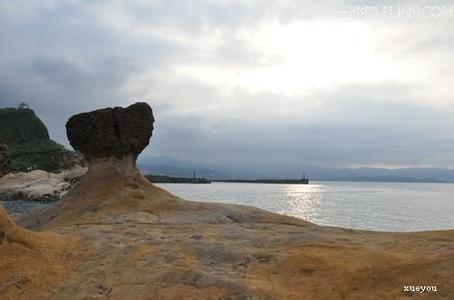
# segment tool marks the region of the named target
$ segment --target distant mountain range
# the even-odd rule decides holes
[[[211,179],[292,179],[301,177],[301,173],[294,170],[288,170],[281,168],[274,171],[268,171],[264,170],[255,172],[217,166],[208,166],[201,164],[191,162],[187,162],[170,157],[158,156],[146,156],[140,156],[138,165],[141,171],[145,174],[162,175],[180,177],[192,177],[195,171],[196,177],[203,177]],[[311,180],[329,181],[392,182],[447,182],[454,183],[454,169],[432,168],[405,168],[397,169],[375,168],[331,168],[309,167],[300,167]]]
[[[358,168],[356,169],[335,169],[329,170],[317,175],[320,180],[329,180],[360,181],[396,182],[454,182],[454,169],[430,168],[406,168],[396,169],[374,168]]]
[[[180,177],[192,177],[194,173],[198,177],[203,177],[211,179],[229,179],[238,178],[251,179],[262,178],[263,174],[257,172],[253,172],[235,169],[232,169],[219,166],[207,166],[197,163],[183,161],[175,158],[163,156],[149,156],[145,154],[140,156],[138,160],[138,167],[144,174],[161,175]]]
[[[329,181],[344,181],[367,182],[398,182],[403,183],[407,182],[409,183],[413,182],[416,183],[420,182],[431,183],[446,183],[446,181],[431,178],[427,178],[421,179],[408,177],[394,176],[364,176],[362,177],[350,177],[330,178],[324,179],[322,180]]]
[[[180,167],[172,165],[151,165],[153,166],[140,164],[139,163],[138,167],[144,174],[161,175],[176,177],[193,177],[195,172],[196,177],[215,178],[225,178],[229,176],[212,169],[206,168],[188,168]]]

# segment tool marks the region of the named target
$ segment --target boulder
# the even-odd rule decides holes
[[[66,129],[68,138],[73,148],[81,152],[86,156],[88,160],[105,157],[113,157],[120,158],[132,154],[135,159],[148,144],[152,135],[154,119],[152,109],[147,103],[140,102],[132,105],[126,108],[118,107],[101,109],[72,116],[66,124]]]
[[[0,177],[2,177],[7,174],[11,171],[11,163],[9,155],[9,150],[7,146],[8,145],[1,145],[0,143]]]

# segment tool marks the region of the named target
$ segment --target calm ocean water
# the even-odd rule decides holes
[[[444,229],[454,229],[454,184],[416,183],[367,183],[345,182],[314,182],[308,185],[255,184],[251,183],[176,184],[157,184],[161,187],[185,199],[197,201],[232,203],[254,206],[270,211],[300,218],[322,225],[329,225],[360,229],[386,231],[414,231]]]

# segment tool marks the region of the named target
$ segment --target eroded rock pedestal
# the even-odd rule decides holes
[[[46,229],[60,226],[90,224],[110,224],[114,222],[146,222],[151,224],[165,220],[168,224],[201,223],[264,222],[277,222],[284,217],[286,223],[309,224],[298,219],[276,215],[259,209],[232,205],[216,205],[205,203],[185,201],[154,185],[141,175],[136,166],[136,160],[141,151],[147,146],[152,135],[154,118],[150,107],[145,103],[137,103],[125,108],[108,108],[80,114],[71,117],[66,124],[68,138],[72,146],[83,153],[88,159],[89,166],[87,174],[53,208],[22,220],[22,224],[32,228]]]
[[[0,144],[0,177],[1,177],[7,174],[11,171],[11,163],[9,155],[9,150],[7,146],[3,144]]]

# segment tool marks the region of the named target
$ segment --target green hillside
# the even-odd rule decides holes
[[[0,144],[6,144],[9,148],[11,159],[11,166],[13,171],[26,171],[32,169],[39,169],[49,171],[57,171],[65,166],[65,157],[71,154],[61,145],[55,142],[49,138],[48,130],[44,124],[35,114],[33,110],[21,108],[17,109],[13,108],[0,109]]]

